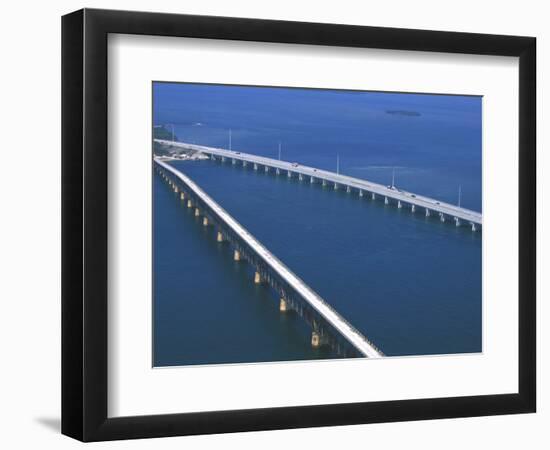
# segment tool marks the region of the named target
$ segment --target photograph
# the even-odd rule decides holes
[[[549,184],[543,174],[550,169],[550,152],[541,151],[550,129],[536,124],[543,103],[550,104],[550,60],[550,27],[541,2],[531,0],[504,7],[495,1],[444,5],[434,0],[379,2],[252,2],[248,0],[192,2],[117,0],[110,2],[29,2],[6,2],[2,31],[6,69],[2,71],[6,140],[3,165],[3,314],[2,429],[0,448],[73,450],[88,442],[98,449],[333,450],[352,444],[392,450],[547,449],[550,389],[539,389],[550,372],[548,360],[550,308],[538,308],[550,288],[543,260],[550,252]]]
[[[483,353],[482,241],[482,146],[483,96],[435,92],[392,92],[196,83],[163,80],[152,82],[152,150],[153,244],[152,347],[153,367],[371,358],[416,357]]]

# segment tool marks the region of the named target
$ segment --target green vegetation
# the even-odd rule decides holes
[[[156,139],[172,140],[172,131],[163,126],[156,126],[154,127],[153,128],[153,138]],[[176,135],[174,135],[174,140],[177,141],[178,139]]]
[[[154,126],[153,129],[153,139],[172,140],[172,131],[168,129],[164,126]],[[170,151],[171,147],[166,145],[159,144],[158,142],[153,142],[153,148],[154,154],[158,156],[167,156],[171,155],[174,151]],[[173,139],[177,141],[177,137],[175,134]]]
[[[154,141],[153,144],[153,152],[155,156],[165,156],[180,159],[207,159],[207,157],[199,152],[183,145],[174,146],[169,143],[161,143]],[[153,139],[172,141],[172,130],[162,126],[153,127]],[[174,135],[174,141],[178,141],[177,135]]]

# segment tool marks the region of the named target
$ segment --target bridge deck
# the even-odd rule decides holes
[[[247,243],[268,266],[291,286],[306,301],[362,354],[368,357],[380,357],[385,356],[357,330],[341,316],[302,280],[298,277],[229,214],[188,177],[168,164],[155,157],[155,163],[171,173],[180,180],[211,209],[213,213],[238,235],[241,239]]]
[[[427,209],[433,212],[440,213],[463,221],[481,226],[483,221],[481,213],[443,202],[427,197],[385,186],[377,183],[332,172],[298,164],[241,152],[180,142],[176,142],[156,139],[160,143],[195,150],[207,154],[238,160],[304,175],[309,177],[334,183],[339,185],[369,192],[411,205]]]

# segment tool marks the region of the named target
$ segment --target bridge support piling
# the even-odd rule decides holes
[[[193,205],[191,199],[188,199],[187,203],[187,207],[189,208],[192,208]]]
[[[254,166],[253,166],[255,171],[259,170],[258,169],[258,166],[255,162]]]
[[[476,225],[476,224],[472,222],[471,225],[471,230],[475,232],[477,230]]]
[[[430,211],[427,207],[425,210],[425,216],[428,217],[430,216]]]
[[[363,197],[364,193],[363,195],[363,190],[359,190],[359,197]]]
[[[400,200],[398,200],[398,206],[397,204],[398,209],[401,209],[402,208],[402,204]]]
[[[216,237],[217,242],[221,243],[222,242],[224,241],[223,235],[220,230],[219,232],[218,230],[217,235],[217,239]]]
[[[312,175],[310,178],[310,184],[313,184],[315,181],[314,177]]]
[[[327,183],[325,179],[322,180],[322,185],[323,187],[327,186]]]
[[[299,181],[303,181],[303,176],[300,172],[299,177]]]
[[[264,172],[267,173],[269,172],[269,166],[265,165],[267,166],[264,166]]]
[[[287,302],[284,298],[281,297],[280,300],[279,308],[280,312],[285,312],[289,310],[289,308]]]
[[[349,186],[346,187],[346,192],[349,193],[351,193],[351,187]]]
[[[335,191],[338,190],[338,184],[336,183],[334,183],[334,189]]]
[[[255,271],[254,279],[254,283],[257,284],[261,284],[263,280],[262,279],[261,274],[257,271]]]
[[[314,331],[312,332],[311,343],[312,347],[314,348],[318,348],[322,345],[326,343],[326,341],[319,331]]]
[[[236,165],[236,160],[234,159],[232,159],[232,165]]]
[[[183,191],[180,193],[180,198],[181,200],[185,200],[185,195]]]
[[[280,175],[280,170],[278,167],[276,170],[276,175]]]
[[[461,224],[459,219],[457,218],[459,217],[454,217],[456,227],[459,227]]]
[[[287,171],[287,177],[290,178],[291,178],[292,174],[291,176],[291,171]]]
[[[205,215],[203,218],[203,226],[208,226],[209,224],[208,218]]]
[[[415,211],[415,206],[413,203],[411,206],[411,212],[414,213]]]
[[[440,217],[440,221],[444,223],[445,221],[445,217],[443,213],[439,213]]]
[[[311,332],[311,346],[314,348],[320,347],[318,346],[321,345],[321,340],[318,333],[315,330],[312,334]]]
[[[374,200],[376,199],[376,196],[374,192],[372,193],[371,194],[371,199]]]
[[[238,261],[237,262],[241,260],[241,255],[239,251],[238,250],[234,250],[234,258],[233,256],[234,261]]]
[[[196,217],[200,216],[200,211],[198,207],[195,208],[194,216]]]
[[[384,204],[386,205],[390,204],[389,203],[388,197],[384,197]]]

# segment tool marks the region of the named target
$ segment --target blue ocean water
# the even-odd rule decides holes
[[[213,161],[181,161],[173,164],[189,176],[337,310],[389,356],[481,352],[481,234],[448,224],[340,191]],[[172,125],[179,140],[227,148],[230,128],[233,149],[277,158],[280,141],[283,159],[335,171],[338,154],[341,173],[389,185],[394,169],[397,187],[456,204],[461,185],[461,205],[481,212],[481,98],[476,97],[158,83],[154,85],[154,124]],[[251,268],[233,262],[227,249],[214,241],[213,230],[204,229],[159,179],[154,179],[154,365],[174,365],[329,358],[336,356],[309,347],[309,330],[296,316],[279,314],[277,300],[269,288],[253,285]],[[407,111],[393,115],[387,111]]]

